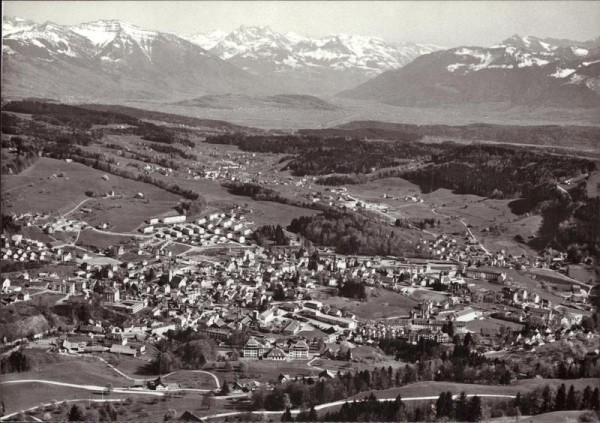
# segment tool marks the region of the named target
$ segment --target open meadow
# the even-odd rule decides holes
[[[55,215],[66,215],[81,216],[81,212],[78,213],[79,206],[90,208],[95,204],[98,209],[94,211],[95,220],[100,221],[119,222],[119,228],[123,230],[133,230],[146,218],[171,210],[178,202],[180,197],[149,184],[131,180],[108,174],[78,163],[46,158],[40,158],[37,162],[18,175],[3,175],[2,202],[8,212],[22,213],[29,212],[51,213]],[[114,204],[112,199],[93,199],[86,195],[87,190],[103,196],[110,191],[114,191],[116,196],[123,197]],[[132,197],[141,192],[149,203],[138,204]],[[110,206],[105,206],[105,201],[119,209],[114,211]],[[158,206],[152,205],[152,201],[158,201]],[[108,180],[103,179],[104,174],[108,176]]]
[[[340,310],[345,310],[356,315],[361,319],[365,320],[406,316],[419,302],[399,293],[382,289],[374,289],[372,295],[365,301],[360,301],[343,297],[333,296],[318,299],[322,302]]]

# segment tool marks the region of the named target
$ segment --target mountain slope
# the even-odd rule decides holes
[[[275,32],[268,27],[242,26],[230,33],[216,32],[189,36],[188,40],[251,73],[258,75],[268,75],[270,80],[285,81],[288,92],[292,91],[312,93],[335,92],[362,82],[387,70],[400,68],[420,55],[438,50],[436,46],[407,43],[399,45],[392,45],[378,38],[355,35],[331,35],[316,40],[293,33],[283,34]]]
[[[30,25],[18,20],[3,18],[3,23],[9,24],[12,31],[3,36],[3,67],[2,84],[5,95],[84,99],[148,99],[181,98],[216,93],[238,92],[249,93],[269,91],[269,85],[262,80],[224,61],[196,45],[174,35],[151,31],[118,21],[100,21],[74,26],[65,26],[49,23]]]
[[[488,102],[505,102],[533,106],[600,107],[599,87],[600,75],[600,57],[597,39],[584,43],[514,36],[499,45],[488,48],[478,47],[460,47],[421,56],[403,68],[387,72],[353,89],[340,93],[342,97],[375,100],[389,104],[407,106],[425,106],[441,104],[458,104]]]

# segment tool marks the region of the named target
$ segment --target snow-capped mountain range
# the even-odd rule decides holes
[[[377,38],[354,35],[333,35],[315,39],[292,33],[282,34],[265,27],[243,26],[229,33],[215,32],[184,37],[142,28],[116,20],[105,20],[69,26],[48,22],[41,24],[17,18],[3,17],[3,64],[2,83],[4,96],[20,96],[80,99],[102,101],[113,99],[177,101],[216,94],[262,95],[291,94],[339,95],[360,99],[372,99],[396,105],[423,105],[491,101],[533,104],[552,104],[589,107],[597,105],[600,82],[600,37],[584,42],[556,39],[514,36],[493,47],[462,46],[446,50],[431,45],[405,44],[394,45]]]
[[[70,26],[48,22],[41,24],[17,18],[3,17],[3,57],[14,65],[28,63],[27,73],[39,73],[39,69],[31,65],[32,60],[44,60],[44,67],[50,67],[50,61],[62,66],[77,64],[98,73],[109,74],[108,79],[115,79],[115,74],[127,69],[140,77],[142,70],[156,74],[158,64],[164,64],[158,73],[171,70],[176,74],[185,69],[192,75],[202,76],[199,86],[188,94],[199,95],[221,92],[222,87],[230,86],[229,92],[251,93],[261,89],[269,89],[273,92],[333,94],[356,85],[387,70],[401,67],[419,55],[434,51],[438,47],[409,44],[394,46],[377,38],[352,35],[336,35],[315,40],[295,34],[279,34],[266,27],[242,27],[229,33],[217,32],[186,37],[146,29],[115,20],[99,21]],[[189,90],[174,81],[154,81],[151,87],[141,88],[143,80],[136,77],[131,80],[131,86],[117,90],[123,95],[130,95],[142,89],[144,98],[153,95],[147,91],[174,86],[185,92]],[[237,72],[240,80],[226,79],[225,83],[218,81],[218,76]],[[170,66],[164,61],[167,50],[178,58]],[[189,66],[195,61],[212,62],[213,68],[206,68],[206,63],[193,69]],[[164,74],[165,79],[173,80],[173,75]],[[65,84],[58,83],[56,91]],[[109,82],[99,84],[101,89]],[[131,79],[129,73],[122,78]]]
[[[441,47],[430,45],[421,45],[412,43],[390,44],[379,38],[358,35],[338,34],[315,39],[292,33],[283,34],[275,32],[267,26],[243,26],[229,33],[218,31],[206,34],[198,34],[186,37],[190,41],[216,54],[221,58],[239,64],[252,71],[252,62],[269,62],[276,69],[280,71],[308,68],[322,68],[340,70],[354,70],[369,76],[375,76],[387,70],[400,68],[417,57],[441,49]]]
[[[345,97],[376,100],[395,105],[427,105],[449,103],[466,103],[494,101],[533,105],[546,105],[576,107],[600,107],[600,37],[584,42],[526,37],[516,35],[493,47],[458,47],[421,56],[403,68],[387,72],[351,90],[341,93]]]
[[[104,99],[118,98],[167,99],[176,99],[213,93],[232,92],[257,93],[270,89],[265,81],[250,74],[208,52],[197,45],[175,35],[148,30],[116,20],[100,21],[73,26],[58,25],[50,22],[38,24],[20,19],[3,17],[3,94],[7,95],[61,98]]]

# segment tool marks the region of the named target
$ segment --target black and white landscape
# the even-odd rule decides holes
[[[371,100],[399,106],[424,106],[492,102],[505,102],[536,107],[548,106],[593,108],[599,106],[600,41],[598,37],[583,42],[568,40],[515,35],[492,47],[462,46],[446,49],[435,45],[407,43],[391,44],[379,38],[357,35],[333,35],[315,39],[292,33],[282,34],[265,27],[243,25],[229,33],[219,31],[205,34],[178,35],[142,28],[117,20],[88,22],[77,25],[59,25],[51,22],[39,23],[8,16],[3,18],[3,35],[4,87],[8,95],[92,100],[187,99],[193,96],[235,94],[269,95],[281,93],[334,96]]]
[[[0,302],[0,421],[277,422],[596,422],[600,420],[600,70],[600,2],[134,2],[4,1],[2,31]]]

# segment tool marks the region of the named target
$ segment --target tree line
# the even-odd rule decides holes
[[[114,175],[133,180],[150,184],[167,191],[193,201],[199,200],[203,197],[196,191],[189,189],[183,188],[176,184],[170,184],[166,181],[145,174],[134,172],[122,167],[116,165],[115,159],[105,157],[103,154],[90,152],[77,148],[66,150],[52,150],[48,152],[48,156],[59,159],[69,158],[77,162]]]
[[[515,407],[520,414],[531,415],[546,413],[555,411],[576,410],[589,410],[600,411],[600,391],[598,387],[593,388],[587,385],[582,391],[576,390],[572,384],[567,391],[566,385],[563,383],[556,390],[547,385],[542,388],[536,389],[522,396],[518,394],[515,400]]]
[[[229,192],[235,195],[246,196],[258,201],[271,201],[300,207],[325,211],[325,210],[329,210],[333,207],[320,203],[316,203],[296,197],[286,197],[274,189],[265,187],[255,183],[233,182],[224,182],[222,185],[227,188]]]
[[[31,370],[31,359],[27,355],[24,350],[20,349],[2,358],[0,362],[0,373],[3,374],[19,372],[25,372]]]
[[[420,248],[418,244],[419,239],[415,235],[405,231],[397,233],[396,229],[354,213],[328,210],[322,214],[314,216],[304,216],[293,219],[288,227],[288,230],[301,235],[315,244],[334,247],[338,253],[349,255],[362,254],[366,255],[424,257],[428,257],[428,253],[424,248]]]
[[[596,167],[592,161],[573,157],[549,154],[530,149],[502,147],[485,145],[454,147],[433,155],[430,166],[405,172],[403,177],[418,184],[424,192],[430,192],[440,188],[446,188],[461,194],[473,194],[487,197],[504,198],[513,198],[526,197],[535,191],[539,185],[549,182],[556,182],[561,178],[569,178],[592,170]]]
[[[186,137],[187,129],[161,126],[121,112],[112,110],[96,110],[91,108],[54,103],[24,100],[25,101],[12,101],[3,106],[3,110],[13,112],[33,115],[34,120],[56,126],[62,126],[91,133],[94,125],[107,125],[111,124],[124,125],[124,127],[119,129],[111,128],[111,133],[117,131],[123,134],[132,133],[140,136],[145,140],[168,144],[180,143],[194,148],[195,144]]]
[[[513,143],[563,147],[570,147],[576,145],[582,148],[597,148],[597,141],[600,137],[600,129],[592,126],[574,126],[560,125],[526,126],[486,124],[480,123],[454,126],[444,125],[421,125],[383,122],[375,121],[353,121],[335,128],[304,130],[298,130],[299,134],[329,137],[347,137],[365,139],[410,140],[408,137],[423,137],[427,136],[444,138],[449,140],[456,139],[477,141],[484,140],[507,144],[515,144]]]
[[[195,332],[190,328],[185,329],[170,330],[166,333],[166,337],[155,342],[154,346],[157,351],[154,357],[145,365],[140,369],[142,373],[154,375],[159,374],[166,374],[172,371],[182,369],[200,369],[204,367],[208,361],[215,360],[217,356],[217,346],[215,341],[200,333]]]
[[[372,421],[387,422],[410,421],[441,421],[478,422],[490,417],[494,418],[504,416],[534,415],[557,411],[579,410],[600,411],[600,393],[598,387],[594,388],[587,386],[581,391],[576,390],[572,384],[568,390],[563,383],[554,394],[552,389],[547,385],[543,388],[539,388],[523,395],[519,392],[513,400],[507,401],[499,401],[495,399],[484,406],[481,398],[477,395],[468,395],[464,392],[454,396],[451,391],[441,392],[434,403],[418,405],[407,407],[399,394],[395,399],[380,401],[373,393],[362,399],[345,402],[338,411],[328,412],[318,415],[312,406],[310,410],[299,413],[296,419],[292,417],[289,408],[282,414],[281,422],[293,422],[316,421],[327,422],[338,421],[353,422]],[[586,416],[594,421],[594,415]]]
[[[307,407],[318,404],[333,402],[371,390],[383,390],[402,386],[419,381],[448,381],[469,383],[502,384],[509,384],[513,373],[503,361],[498,359],[491,360],[470,350],[471,338],[466,338],[462,343],[455,339],[456,343],[451,351],[446,351],[438,344],[434,350],[432,341],[422,340],[416,345],[404,342],[402,344],[404,351],[398,356],[413,364],[407,364],[394,370],[391,366],[359,371],[338,372],[334,378],[315,380],[308,378],[303,378],[276,386],[273,390],[256,390],[252,396],[252,409],[281,410],[297,407]],[[386,343],[380,343],[380,347],[386,347]],[[388,344],[385,352],[391,351]]]
[[[325,175],[333,173],[348,174],[365,174],[377,169],[396,166],[405,162],[405,159],[429,159],[433,153],[439,152],[446,147],[410,142],[391,142],[369,141],[339,137],[324,137],[312,135],[247,135],[236,133],[207,137],[206,143],[234,145],[245,151],[282,154],[291,154],[295,156],[285,168],[291,170],[295,176],[314,175]]]

